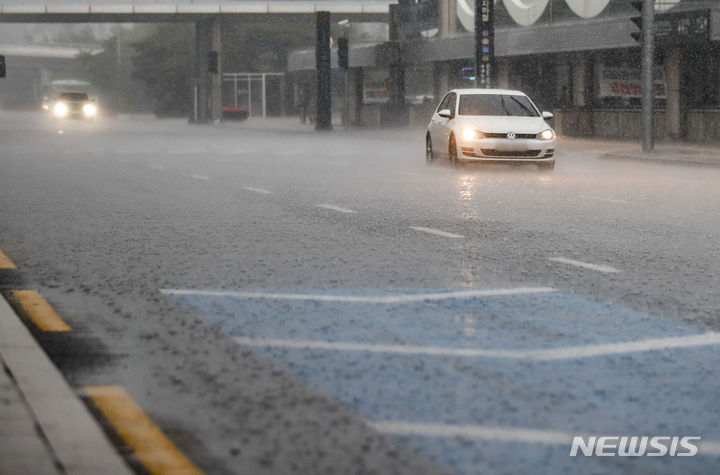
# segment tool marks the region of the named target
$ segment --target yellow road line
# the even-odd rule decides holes
[[[37,326],[42,330],[48,332],[64,332],[71,331],[71,327],[61,318],[41,295],[37,291],[31,290],[15,290],[13,293],[34,323]]]
[[[96,406],[113,426],[118,434],[133,450],[148,472],[154,475],[199,475],[203,474],[165,435],[122,388],[118,386],[92,386],[84,388]]]
[[[12,260],[0,250],[0,269],[16,269],[16,267]]]

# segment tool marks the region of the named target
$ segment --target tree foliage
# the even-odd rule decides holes
[[[181,116],[187,114],[191,101],[190,93],[191,89],[191,81],[189,74],[190,29],[187,24],[164,24],[157,27],[154,32],[145,38],[132,44],[135,53],[132,58],[133,78],[143,84],[149,91],[154,103],[154,112],[159,116]]]

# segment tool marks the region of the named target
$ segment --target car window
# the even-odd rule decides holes
[[[538,117],[539,113],[527,96],[520,95],[498,94],[461,94],[458,114],[472,116],[507,116]]]
[[[455,114],[456,108],[456,102],[457,96],[455,93],[451,93],[449,99],[449,101],[447,107],[451,112],[451,113],[454,117]]]
[[[440,110],[446,109],[451,96],[451,93],[448,93],[443,99],[440,103],[436,111],[437,112],[442,111]]]
[[[89,96],[85,93],[61,93],[59,97],[59,99],[71,101],[87,101]]]

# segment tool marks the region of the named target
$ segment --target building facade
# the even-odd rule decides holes
[[[639,29],[630,19],[640,13],[626,0],[495,0],[495,38],[497,87],[520,89],[529,94],[541,109],[556,112],[555,127],[563,135],[631,139],[640,137],[640,88],[641,46],[631,35]],[[388,80],[390,67],[398,60],[405,69],[404,84],[408,124],[427,123],[429,113],[444,92],[455,87],[473,87],[468,71],[474,66],[475,43],[473,31],[475,2],[471,0],[438,0],[414,2],[409,3],[427,3],[431,12],[421,32],[402,24],[399,59],[387,43],[356,45],[351,48],[350,66],[351,121],[358,125],[373,125],[383,119],[383,104],[388,98],[380,89]],[[678,138],[700,141],[720,141],[720,1],[694,0],[656,0],[656,28],[658,33],[655,59],[656,135],[659,139]],[[307,79],[314,66],[312,52],[295,52],[289,59],[289,71]]]

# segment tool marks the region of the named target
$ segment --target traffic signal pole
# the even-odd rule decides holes
[[[653,120],[654,108],[654,57],[655,53],[654,8],[655,0],[643,0],[642,9],[642,37],[643,41],[642,46],[642,109],[643,139],[642,148],[644,152],[652,152],[654,148]]]

